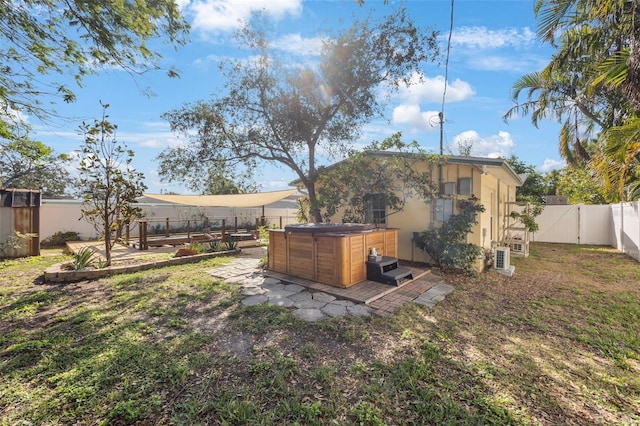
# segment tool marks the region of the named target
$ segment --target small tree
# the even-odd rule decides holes
[[[104,239],[106,258],[105,266],[109,266],[111,262],[111,250],[116,240],[113,236],[118,235],[123,225],[128,224],[136,218],[141,216],[141,210],[133,205],[136,197],[141,196],[146,188],[143,182],[144,175],[129,167],[135,152],[127,149],[125,143],[119,143],[115,137],[117,126],[109,122],[106,112],[109,105],[100,103],[103,108],[102,120],[94,120],[92,126],[83,122],[81,129],[85,139],[85,143],[81,150],[79,190],[83,200],[82,217],[89,221]]]
[[[444,270],[453,270],[458,269],[470,275],[474,273],[473,265],[477,258],[482,252],[482,248],[472,244],[466,243],[467,234],[471,232],[472,226],[477,223],[477,214],[485,210],[476,197],[472,197],[467,200],[458,201],[459,213],[450,217],[440,228],[425,230],[417,237],[416,246],[425,251],[436,264]]]

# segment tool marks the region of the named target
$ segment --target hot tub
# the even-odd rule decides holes
[[[286,226],[284,230],[269,230],[269,269],[274,271],[339,287],[348,287],[366,279],[366,261],[371,249],[375,248],[379,255],[397,257],[397,229],[377,229],[375,225],[365,224],[297,224]]]

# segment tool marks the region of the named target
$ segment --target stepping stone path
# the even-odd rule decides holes
[[[348,315],[360,317],[366,317],[372,314],[374,310],[368,306],[350,301],[337,299],[332,295],[322,292],[313,292],[300,285],[285,283],[277,279],[263,276],[258,269],[260,255],[256,256],[260,251],[246,250],[247,255],[240,255],[228,265],[207,271],[213,277],[232,283],[240,285],[242,294],[246,296],[241,303],[246,306],[252,306],[266,303],[279,306],[295,308],[294,316],[307,321],[313,322],[328,318],[339,317]],[[445,284],[438,284],[414,300],[416,303],[429,307],[444,299],[445,295],[453,290],[452,286]]]

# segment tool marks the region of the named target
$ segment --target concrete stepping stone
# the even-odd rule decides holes
[[[352,306],[347,306],[347,312],[351,315],[355,316],[360,317],[370,316],[372,309],[369,307],[365,305],[359,304],[355,304]]]
[[[301,308],[303,309],[298,309],[294,312],[294,316],[305,321],[314,322],[327,318],[327,316],[318,309],[308,308]]]
[[[303,291],[295,293],[288,297],[295,302],[299,302],[303,301],[312,300],[312,295],[310,292],[306,291]]]
[[[273,295],[268,295],[268,304],[284,307],[289,307],[293,306],[294,302],[289,299],[290,298],[279,296],[281,295],[271,296]]]
[[[267,292],[268,291],[259,287],[245,287],[241,290],[241,294],[248,296],[261,295]]]
[[[346,306],[336,304],[332,303],[327,303],[325,307],[321,308],[321,311],[325,314],[331,317],[337,317],[344,316],[347,314],[347,310]]]
[[[317,293],[313,293],[313,299],[326,302],[330,302],[336,300],[336,297],[333,296],[326,293],[318,292]]]
[[[284,289],[280,289],[272,290],[266,289],[267,291],[267,295],[270,297],[276,297],[287,298],[295,294],[296,294],[296,292],[288,291]],[[264,289],[264,285],[262,288]]]
[[[453,286],[446,284],[442,283],[438,284],[416,298],[413,302],[427,307],[433,307],[439,302],[445,299],[445,296],[455,289]]]
[[[266,303],[269,299],[267,296],[263,295],[254,295],[246,298],[242,300],[242,304],[246,306],[254,306],[260,304]]]
[[[325,302],[317,300],[309,299],[305,299],[307,300],[301,300],[294,303],[296,307],[303,309],[310,309],[308,308],[320,309],[327,305],[327,302]]]
[[[347,307],[355,305],[355,303],[349,300],[335,300],[331,302],[332,304],[341,305]]]
[[[285,284],[284,286],[284,290],[289,291],[295,293],[302,292],[300,291],[306,290],[306,288],[300,285],[294,284]]]
[[[262,284],[262,287],[268,290],[276,291],[277,290],[283,290],[285,285],[280,282],[276,283],[270,283]]]

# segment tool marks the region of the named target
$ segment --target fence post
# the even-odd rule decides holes
[[[166,218],[165,232],[165,236],[168,237],[169,237],[170,234],[169,229],[170,229],[169,218]]]
[[[279,229],[282,229],[283,227],[283,218],[281,215],[279,218]]]
[[[226,220],[224,217],[222,220],[221,233],[221,237],[224,242],[225,232],[226,224]]]
[[[237,233],[238,231],[238,218],[236,215],[234,218],[234,232]]]

